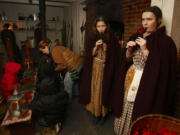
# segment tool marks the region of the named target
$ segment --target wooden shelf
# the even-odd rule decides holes
[[[24,41],[25,40],[29,37],[33,37],[34,35],[34,33],[36,26],[39,22],[39,21],[22,20],[0,20],[0,31],[3,30],[3,26],[6,22],[7,23],[11,24],[11,27],[14,23],[17,27],[17,28],[18,29],[13,31],[16,33],[16,38],[18,43],[20,44],[20,41]],[[47,34],[49,37],[50,38],[54,39],[58,37],[57,36],[61,35],[62,28],[62,24],[58,21],[46,20],[46,26],[47,24],[46,28]]]
[[[38,23],[40,21],[35,21],[23,20],[0,20],[0,22],[32,22],[30,23],[34,22],[32,23]]]
[[[34,30],[14,30],[14,32],[34,32]]]

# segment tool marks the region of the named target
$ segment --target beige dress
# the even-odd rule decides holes
[[[146,58],[140,50],[138,50],[134,53],[133,60],[133,65],[128,69],[125,80],[125,92],[124,97],[123,110],[122,114],[120,118],[115,118],[114,125],[114,130],[117,135],[127,135],[128,133],[129,128],[132,121],[131,119],[133,110],[134,102],[131,102],[127,101],[127,97],[128,91],[133,79],[135,73],[135,69],[139,69],[140,70],[144,68],[147,57]]]
[[[103,106],[102,101],[102,84],[104,69],[104,65],[106,54],[103,50],[102,48],[99,48],[94,56],[93,61],[92,68],[92,72],[91,89],[91,96],[90,103],[85,106],[86,109],[91,112],[94,116],[98,117],[100,116],[105,117],[108,111],[108,109]]]

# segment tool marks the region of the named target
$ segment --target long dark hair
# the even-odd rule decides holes
[[[94,22],[94,23],[92,30],[93,34],[94,35],[98,38],[103,38],[103,41],[109,41],[110,37],[110,26],[106,18],[102,16],[100,16],[96,18]],[[96,26],[99,21],[103,21],[106,25],[106,29],[104,33],[105,34],[100,34],[97,30]]]
[[[158,22],[159,19],[162,19],[162,12],[160,8],[156,6],[151,6],[153,7],[150,7],[144,10],[143,13],[146,12],[151,12],[155,15],[157,23],[157,27],[159,27],[161,23],[162,22]]]

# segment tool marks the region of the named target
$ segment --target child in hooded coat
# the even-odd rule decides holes
[[[21,65],[15,62],[8,62],[7,64],[6,62],[5,68],[5,72],[1,80],[0,87],[1,91],[2,89],[2,94],[7,102],[8,98],[8,97],[12,95],[15,85],[17,88],[20,84],[19,83],[19,79],[17,75],[19,72],[21,68]]]

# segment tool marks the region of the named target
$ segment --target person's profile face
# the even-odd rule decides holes
[[[101,34],[105,33],[107,27],[104,21],[98,21],[96,25],[96,27],[97,31]]]
[[[144,12],[142,15],[142,24],[143,28],[145,28],[147,33],[151,33],[157,30],[157,20],[155,15],[153,14],[155,13],[149,12]]]
[[[49,54],[49,50],[48,46],[43,47],[45,48],[39,48],[40,51],[44,54]]]

